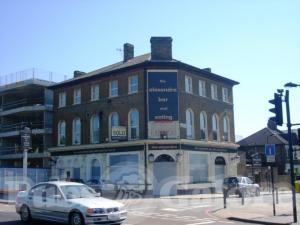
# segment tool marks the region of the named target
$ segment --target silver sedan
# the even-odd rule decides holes
[[[103,198],[91,188],[83,184],[71,182],[56,181],[54,182],[46,182],[35,185],[28,191],[22,191],[18,193],[16,201],[16,212],[20,214],[20,217],[23,222],[27,223],[32,219],[36,219],[59,222],[67,223],[71,225],[98,224],[120,224],[127,218],[127,212],[122,203],[104,198]]]

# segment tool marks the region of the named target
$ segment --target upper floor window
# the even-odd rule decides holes
[[[128,89],[129,94],[133,93],[137,93],[138,91],[138,76],[132,76],[130,77],[129,78],[129,91]]]
[[[66,143],[66,125],[65,121],[59,121],[58,126],[58,145],[60,146],[64,146]]]
[[[112,127],[117,126],[119,126],[119,116],[117,112],[114,112],[110,114],[109,121],[109,139],[111,142],[112,138],[111,138],[112,136]]]
[[[195,138],[194,129],[194,114],[192,110],[191,109],[187,109],[186,112],[186,133],[187,139],[193,139]]]
[[[218,100],[218,94],[217,85],[215,84],[211,84],[211,98],[215,100]]]
[[[192,93],[192,78],[188,76],[185,76],[185,91],[188,93]]]
[[[73,121],[72,140],[72,144],[77,145],[81,143],[81,123],[80,118],[75,118]]]
[[[206,85],[205,81],[201,80],[199,80],[199,95],[205,97],[206,97]]]
[[[139,114],[138,110],[134,109],[129,112],[129,125],[128,123],[129,139],[131,140],[138,139],[139,137]]]
[[[230,140],[230,133],[229,124],[229,120],[227,116],[226,115],[223,119],[223,133],[224,131],[223,136],[223,140],[226,141],[226,142]]]
[[[118,81],[116,80],[112,81],[110,83],[110,96],[108,97],[114,97],[118,96]]]
[[[100,141],[100,124],[99,115],[96,114],[92,116],[90,120],[90,143],[99,143]]]
[[[206,140],[207,138],[207,117],[205,112],[201,112],[200,115],[200,139],[202,140]]]
[[[59,107],[63,107],[66,106],[66,92],[60,92],[59,95]]]
[[[217,115],[215,113],[212,117],[212,138],[214,141],[218,141],[219,139],[219,120]]]
[[[74,90],[74,99],[73,100],[74,104],[80,104],[81,102],[81,90],[82,89],[78,88]]]
[[[229,98],[228,89],[224,87],[222,89],[222,98],[223,102],[229,102]]]
[[[97,83],[96,85],[92,85],[91,88],[91,101],[94,101],[99,100],[99,86]]]

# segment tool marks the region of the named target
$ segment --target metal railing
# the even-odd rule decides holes
[[[22,81],[30,79],[39,79],[51,82],[59,82],[67,79],[66,75],[41,69],[35,68],[31,68],[25,70],[8,74],[0,76],[0,86],[3,86]]]
[[[2,147],[0,147],[0,155],[6,155],[19,154],[23,153],[22,148],[21,150],[21,146],[17,145],[16,146]],[[33,144],[32,149],[28,150],[28,153],[43,153],[44,151],[45,146],[43,145],[34,145]]]
[[[4,132],[19,131],[23,129],[25,127],[29,127],[31,130],[36,129],[41,129],[52,128],[52,124],[51,124],[47,122],[42,121],[37,123],[29,122],[23,122],[11,124],[1,124],[0,128],[0,132]]]
[[[33,99],[25,98],[27,99],[22,99],[6,103],[2,104],[0,110],[5,111],[3,110],[8,110],[17,108],[25,106],[43,105],[44,103],[44,98],[31,98]]]

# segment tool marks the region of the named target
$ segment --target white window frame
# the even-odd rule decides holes
[[[129,94],[137,93],[138,91],[138,86],[139,80],[137,75],[135,75],[128,78],[128,88],[129,86],[128,91]],[[136,83],[132,83],[132,80],[133,82],[136,78]]]
[[[75,90],[74,88],[73,97],[73,103],[74,105],[82,103],[81,102],[81,88],[76,88]]]
[[[218,100],[218,86],[215,84],[211,84],[211,98],[215,100]]]
[[[114,81],[110,81],[109,86],[109,97],[117,97],[118,95],[118,80],[112,80]],[[114,88],[114,84],[116,85]]]
[[[186,75],[185,78],[185,92],[192,94],[193,93],[192,82],[192,77]]]
[[[95,114],[91,117],[90,122],[90,143],[93,144],[100,143],[100,119],[99,115]],[[95,132],[94,127],[94,119],[97,118],[98,120],[98,124],[96,124],[96,125],[98,129],[96,136],[95,135],[94,130]]]
[[[219,122],[219,118],[217,114],[213,114],[212,119],[212,140],[215,141],[219,141],[220,139],[220,133]],[[214,139],[214,132],[218,133],[217,134],[217,139]]]
[[[109,125],[108,130],[109,134],[108,137],[109,137],[109,141],[112,141],[111,136],[112,138],[112,119],[113,115],[116,115],[118,119],[117,121],[117,125],[115,126],[119,126],[120,122],[120,118],[118,113],[116,112],[112,112],[109,116]]]
[[[225,102],[229,103],[229,92],[228,88],[222,87],[222,98],[223,102]]]
[[[137,109],[134,109],[130,110],[130,111],[128,115],[128,139],[131,140],[135,140],[139,139],[139,111]],[[133,127],[131,123],[132,119],[131,116],[135,111],[137,114],[137,124],[134,126]],[[137,137],[133,138],[132,137],[131,129],[134,128],[136,129],[136,136]]]
[[[224,116],[223,119],[223,140],[226,142],[230,142],[230,125],[228,116]],[[225,132],[226,130],[227,132],[227,137],[226,139]]]
[[[206,82],[202,80],[199,80],[199,96],[206,97]]]
[[[99,84],[95,84],[91,86],[91,101],[95,101],[99,100],[99,96],[100,90]]]
[[[189,139],[195,139],[195,131],[194,126],[195,128],[194,119],[194,114],[193,110],[189,108],[189,109],[186,110],[186,138]]]
[[[59,121],[58,126],[58,146],[64,146],[66,145],[66,122],[64,120],[60,120],[62,121]],[[65,141],[64,141],[65,143],[63,144],[61,143],[62,135],[62,124],[64,124],[64,130],[63,134]]]
[[[66,92],[60,92],[59,95],[59,103],[58,107],[65,107],[66,105]]]
[[[73,118],[72,127],[72,144],[75,145],[80,145],[81,143],[81,121],[79,117],[78,117],[74,119]],[[76,121],[79,121],[79,129],[77,132],[76,127]],[[77,141],[76,139],[78,135],[78,143],[75,141]]]
[[[207,140],[208,136],[207,120],[207,114],[203,111],[201,113],[200,111],[199,120],[200,125],[199,123],[200,133],[200,140]],[[203,139],[201,135],[201,131],[203,127],[204,129],[205,138]],[[204,123],[204,128],[203,125],[201,122],[201,115],[203,115],[205,125]]]

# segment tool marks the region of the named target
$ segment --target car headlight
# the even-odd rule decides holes
[[[87,211],[87,213],[92,214],[100,214],[105,213],[105,210],[102,208],[88,208]]]
[[[119,209],[119,211],[125,211],[125,209],[126,211],[125,206],[120,206]]]

